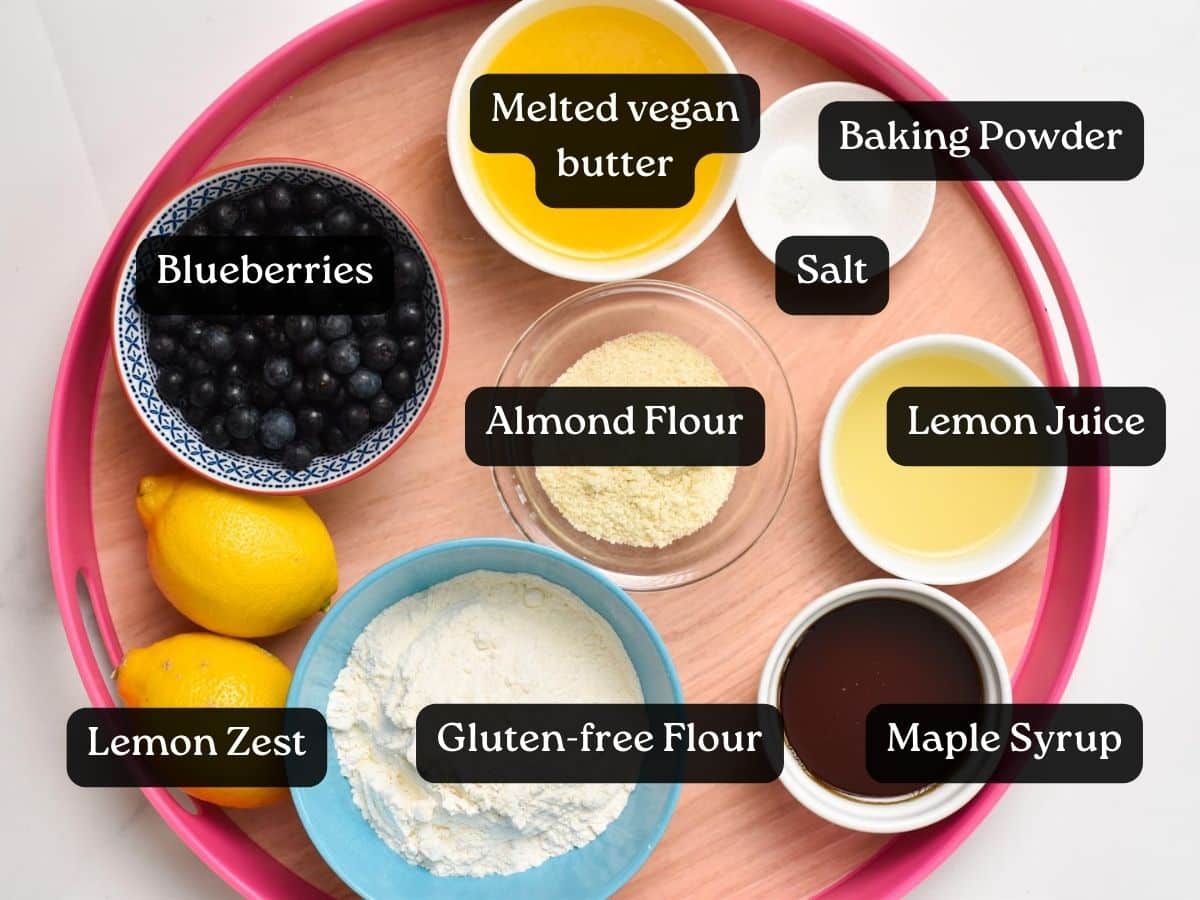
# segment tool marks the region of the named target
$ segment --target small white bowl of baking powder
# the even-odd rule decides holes
[[[762,114],[759,144],[744,158],[737,188],[737,209],[744,228],[756,247],[769,259],[774,260],[778,244],[788,236],[877,236],[887,245],[890,265],[895,265],[915,246],[925,229],[933,210],[936,182],[834,181],[821,172],[818,162],[818,119],[823,106],[836,101],[891,101],[890,97],[864,85],[847,82],[823,82],[804,86],[779,98]]]

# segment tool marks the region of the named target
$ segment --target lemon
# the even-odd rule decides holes
[[[287,666],[271,653],[247,641],[205,633],[185,633],[127,652],[115,675],[118,692],[128,707],[285,707],[292,674]],[[184,791],[194,797],[224,806],[247,808],[263,806],[277,801],[286,794],[286,789],[277,787],[252,788],[184,787]]]
[[[328,605],[338,586],[337,569],[332,539],[320,518],[302,498],[291,496],[263,496],[239,492],[185,473],[143,477],[138,485],[137,510],[147,533],[147,558],[154,581],[172,605],[193,622],[212,631],[236,637],[263,637],[286,631]]]

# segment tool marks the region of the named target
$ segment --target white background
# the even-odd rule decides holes
[[[1164,391],[1171,412],[1167,458],[1152,470],[1115,470],[1107,559],[1096,614],[1067,698],[1134,703],[1146,718],[1145,770],[1128,786],[1015,786],[963,847],[916,891],[916,897],[1125,897],[1197,895],[1191,859],[1200,845],[1196,641],[1200,601],[1195,590],[1200,493],[1195,475],[1198,233],[1196,60],[1200,5],[1190,0],[1133,3],[1029,0],[983,3],[954,0],[820,0],[819,5],[876,38],[956,99],[1128,99],[1142,106],[1147,126],[1145,171],[1133,183],[1031,184],[1027,188],[1053,231],[1081,295],[1108,384],[1150,384]],[[0,299],[9,316],[0,357],[0,457],[9,474],[0,482],[3,642],[0,682],[4,817],[0,841],[4,895],[23,897],[229,896],[228,889],[184,848],[135,791],[84,791],[66,780],[63,758],[64,719],[86,699],[66,649],[48,576],[42,507],[43,462],[49,401],[65,333],[86,277],[113,223],[149,169],[192,118],[236,77],[284,41],[344,5],[338,0],[4,0],[0,14],[0,91],[5,126],[0,134]]]

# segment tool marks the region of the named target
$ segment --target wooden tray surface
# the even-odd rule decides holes
[[[294,156],[326,162],[359,175],[389,195],[419,227],[443,273],[449,306],[450,346],[444,382],[429,414],[407,443],[387,462],[354,482],[310,498],[334,536],[343,590],[379,564],[417,547],[445,539],[482,535],[519,536],[501,508],[488,471],[469,463],[463,452],[463,402],[471,388],[493,383],[507,352],[531,320],[581,286],[540,273],[509,257],[473,220],[454,183],[445,148],[445,116],[452,80],[469,46],[506,4],[499,2],[451,12],[381,35],[308,75],[256,115],[213,161],[214,166],[260,156]],[[942,182],[929,228],[916,248],[892,271],[890,304],[875,317],[790,317],[773,302],[773,266],[754,249],[733,212],[700,249],[656,276],[691,285],[733,306],[766,335],[790,377],[801,437],[792,486],[776,521],[751,551],[734,565],[701,583],[667,592],[634,595],[666,640],[690,702],[753,702],[765,654],[784,624],[811,599],[842,583],[881,574],[845,541],[827,511],[818,479],[817,448],[822,419],[835,391],[854,366],[881,347],[917,334],[948,331],[976,335],[1004,345],[1044,377],[1045,370],[1028,306],[1000,244],[962,186]],[[686,785],[670,828],[644,867],[621,893],[625,897],[682,896],[797,896],[815,892],[866,860],[886,839],[829,826],[806,811],[778,784],[761,785]],[[98,413],[93,470],[95,538],[112,618],[124,647],[136,647],[193,627],[156,592],[145,563],[145,539],[133,505],[139,477],[172,467],[170,459],[139,426],[110,368],[105,378]],[[841,71],[784,39],[722,16],[699,13],[727,47],[738,69],[759,81],[764,106],[796,87],[822,80],[847,80]],[[1045,537],[1020,563],[985,581],[952,589],[991,629],[1013,668],[1028,637],[1047,560]],[[232,816],[253,839],[310,882],[336,896],[352,896],[312,848],[289,802]],[[316,621],[263,644],[293,665]]]

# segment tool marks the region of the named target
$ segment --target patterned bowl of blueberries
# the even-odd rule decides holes
[[[135,301],[135,242],[115,291],[112,328],[115,361],[122,384],[140,421],[167,452],[198,474],[235,488],[262,493],[305,493],[343,483],[373,467],[393,452],[420,422],[438,387],[445,362],[447,330],[444,294],[436,267],[411,222],[383,195],[355,177],[325,165],[302,160],[266,159],[234,165],[205,175],[165,204],[138,238],[172,234],[293,235],[383,234],[394,250],[396,297],[387,314],[368,316],[223,316],[147,315]]]

